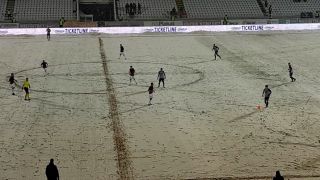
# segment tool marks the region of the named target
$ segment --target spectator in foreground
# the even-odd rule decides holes
[[[284,180],[283,176],[281,176],[280,171],[276,171],[276,176],[272,178],[274,179],[272,180]]]
[[[58,169],[56,165],[54,165],[54,160],[52,159],[50,159],[50,163],[48,164],[46,168],[46,172],[47,180],[59,180],[59,174]]]

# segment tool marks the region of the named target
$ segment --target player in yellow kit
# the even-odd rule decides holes
[[[29,100],[30,101],[29,91],[30,87],[31,87],[29,82],[27,77],[23,84],[22,88],[25,92],[26,93],[25,96],[25,100]]]

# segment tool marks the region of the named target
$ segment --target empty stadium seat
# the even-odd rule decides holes
[[[0,20],[4,20],[5,18],[6,4],[6,0],[0,0]]]
[[[256,0],[220,0],[183,0],[185,9],[186,9],[188,16],[188,18],[196,19],[205,18],[213,18],[211,19],[223,18],[226,14],[230,18],[256,18],[263,17],[263,14]]]
[[[268,0],[268,3],[272,5],[272,16],[275,17],[300,17],[302,11],[303,12],[313,12],[313,13],[320,10],[320,0],[307,0],[306,2],[302,0],[300,1],[302,2],[295,2],[292,0],[280,0],[282,1],[276,0]]]
[[[28,21],[49,20],[57,20],[61,18],[61,17],[65,17],[66,20],[70,19],[74,19],[77,17],[76,16],[73,12],[74,9],[73,0],[31,0],[25,1],[27,0],[16,0],[15,2],[15,6],[14,11],[16,20],[19,21]]]

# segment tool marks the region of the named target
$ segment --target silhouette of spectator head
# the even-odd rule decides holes
[[[56,165],[54,165],[54,160],[52,159],[50,159],[50,163],[47,165],[46,170],[46,175],[48,180],[57,180],[61,179],[59,177],[59,173],[58,169]]]
[[[283,176],[281,176],[280,171],[276,171],[276,176],[272,179],[275,180],[284,180]]]

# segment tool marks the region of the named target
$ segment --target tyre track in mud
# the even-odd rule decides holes
[[[130,160],[128,147],[126,141],[126,136],[123,125],[120,119],[120,115],[118,110],[118,106],[115,91],[109,70],[107,65],[107,61],[104,49],[103,39],[99,38],[99,42],[100,52],[102,62],[105,78],[107,90],[108,100],[110,108],[110,112],[109,114],[112,121],[112,128],[114,133],[113,136],[114,143],[117,155],[117,159],[118,173],[120,177],[121,180],[129,180],[134,179],[133,177],[133,173],[131,165],[131,160]]]

